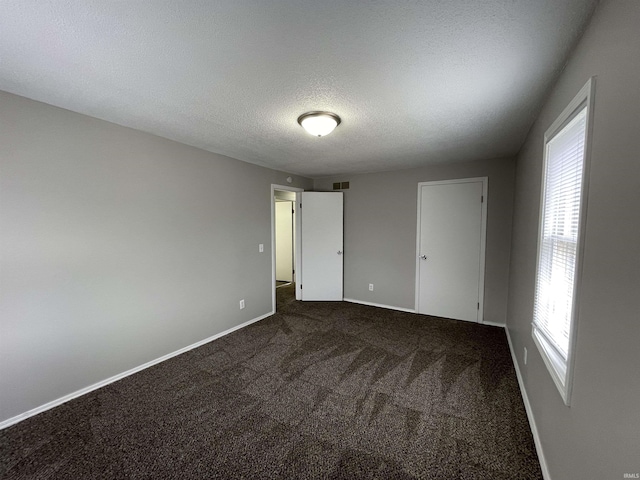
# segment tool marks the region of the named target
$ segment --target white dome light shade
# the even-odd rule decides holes
[[[315,111],[313,112],[308,112],[302,115],[298,118],[298,122],[310,135],[321,137],[329,134],[340,124],[341,120],[338,115],[328,112],[323,112]]]

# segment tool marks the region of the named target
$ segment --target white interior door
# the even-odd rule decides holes
[[[419,211],[416,309],[419,313],[454,319],[479,322],[482,318],[484,279],[484,238],[486,230],[486,211],[483,203],[486,187],[486,178],[439,182],[421,183],[419,187]]]
[[[343,192],[301,192],[301,199],[302,207],[300,211],[301,221],[301,288],[302,300],[343,300]]]

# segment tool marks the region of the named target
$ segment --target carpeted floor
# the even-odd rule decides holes
[[[503,329],[340,302],[295,302],[292,286],[277,289],[279,313],[241,330],[27,420],[0,432],[0,477],[4,479],[84,478],[267,479],[542,479],[541,472]]]

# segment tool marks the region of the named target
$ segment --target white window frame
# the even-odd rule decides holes
[[[544,134],[544,150],[538,236],[536,272],[535,284],[537,289],[537,279],[540,266],[543,228],[543,218],[546,190],[546,181],[548,144],[582,109],[586,107],[586,124],[579,218],[578,233],[576,245],[576,254],[568,350],[566,362],[558,353],[532,321],[532,337],[553,380],[566,406],[570,406],[575,358],[575,349],[579,312],[578,312],[582,267],[584,235],[586,223],[590,160],[590,142],[592,135],[593,104],[595,89],[595,77],[592,76]]]

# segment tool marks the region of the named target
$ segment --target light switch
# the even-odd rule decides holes
[[[262,253],[264,252],[264,244],[259,244],[259,252]]]

